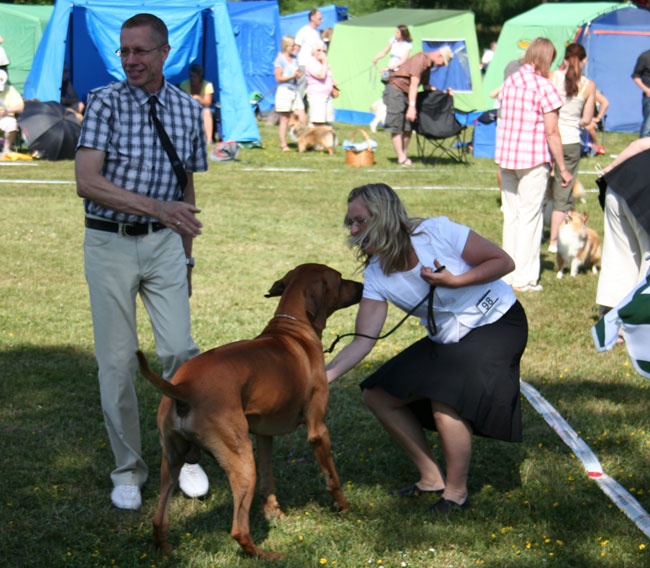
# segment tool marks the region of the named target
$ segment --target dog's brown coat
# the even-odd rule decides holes
[[[291,432],[301,423],[306,423],[308,439],[325,476],[327,489],[339,510],[347,512],[349,505],[342,492],[331,454],[330,437],[324,421],[329,394],[321,342],[321,335],[328,316],[336,310],[359,303],[363,286],[356,282],[342,279],[340,273],[324,265],[308,264],[297,267],[272,285],[267,297],[282,295],[275,315],[256,339],[235,342],[208,351],[185,363],[169,383],[150,370],[143,354],[138,352],[141,373],[166,395],[161,401],[158,413],[158,425],[163,447],[160,500],[153,520],[155,545],[170,551],[166,539],[169,503],[183,463],[197,460],[197,446],[209,451],[224,469],[229,479],[233,495],[234,507],[231,535],[239,542],[247,555],[277,558],[275,553],[262,552],[250,536],[249,512],[255,488],[256,474],[252,443],[249,433],[256,433],[260,479],[260,489],[266,518],[284,516],[276,499],[271,463],[272,436]]]
[[[299,152],[304,152],[310,148],[319,149],[325,149],[330,154],[334,154],[337,143],[335,132],[331,126],[311,126],[301,123],[296,114],[292,114],[289,120],[289,126],[293,132],[297,139]]]

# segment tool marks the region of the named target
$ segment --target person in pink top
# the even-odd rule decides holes
[[[332,93],[334,82],[327,58],[326,46],[323,41],[318,41],[313,47],[312,56],[307,64],[306,69],[307,85],[306,92],[309,110],[309,119],[312,124],[317,125],[322,125],[334,121],[334,111]]]
[[[558,115],[563,100],[549,79],[550,67],[557,53],[551,41],[545,38],[536,38],[527,49],[522,67],[506,79],[500,91],[495,160],[499,166],[502,179],[502,207],[504,218],[502,247],[515,261],[515,270],[504,278],[516,291],[540,291],[543,287],[539,284],[540,266],[540,250],[543,226],[542,207],[552,160],[557,163],[563,186],[567,186],[572,178],[565,165],[561,139],[558,127]]]

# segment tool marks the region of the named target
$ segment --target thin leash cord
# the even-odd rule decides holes
[[[424,302],[428,300],[427,317],[428,330],[433,335],[437,335],[437,328],[433,313],[434,293],[435,287],[431,285],[428,292],[417,305],[410,310],[390,331],[378,337],[374,337],[359,333],[352,332],[337,336],[329,348],[323,352],[326,354],[331,353],[339,341],[343,338],[351,336],[360,337],[375,340],[382,340],[389,336],[399,328]],[[445,269],[445,266],[441,266],[434,272],[439,272]]]
[[[367,73],[371,72],[374,66],[371,66],[365,69],[360,72],[337,83],[337,87],[343,84]],[[267,97],[274,91],[277,89],[278,85],[274,85],[264,93],[261,98],[259,102]]]

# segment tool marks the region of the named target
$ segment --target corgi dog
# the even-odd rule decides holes
[[[384,124],[386,117],[387,108],[385,104],[381,98],[371,104],[370,109],[374,116],[373,120],[370,123],[370,128],[372,132],[376,132],[379,124]]]
[[[336,136],[334,130],[331,126],[310,126],[302,123],[296,114],[292,114],[289,120],[289,127],[298,144],[299,153],[311,148],[315,149],[326,150],[330,154],[334,154],[337,143]]]
[[[563,269],[565,265],[570,267],[570,276],[576,277],[581,266],[591,267],[594,274],[598,273],[597,265],[600,261],[601,255],[601,248],[600,239],[597,233],[587,226],[588,214],[583,212],[569,211],[559,229],[557,245],[558,249],[556,258],[558,267],[557,278],[561,279],[563,275]]]

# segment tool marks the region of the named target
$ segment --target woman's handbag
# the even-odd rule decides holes
[[[357,167],[364,166],[370,166],[374,165],[374,151],[370,148],[371,144],[371,141],[366,132],[362,129],[356,129],[349,138],[352,139],[356,133],[361,132],[365,138],[368,145],[366,149],[359,151],[352,149],[346,149],[346,165]]]

